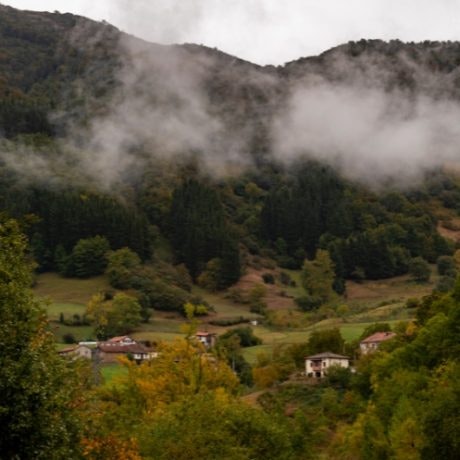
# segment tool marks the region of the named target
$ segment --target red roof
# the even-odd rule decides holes
[[[70,353],[74,351],[79,347],[77,346],[74,346],[70,347],[64,348],[58,351],[59,355],[60,354]]]
[[[202,331],[198,331],[196,334],[196,336],[200,337],[200,336],[204,337],[216,335],[215,333],[205,332]]]
[[[131,341],[133,340],[128,336],[115,336],[117,337],[112,337],[112,338],[108,340],[108,342],[117,343],[125,341],[127,338],[130,342]]]
[[[79,349],[81,348],[85,348],[90,350],[89,347],[88,347],[84,345],[78,344],[70,347],[62,348],[64,349],[58,350],[59,355],[60,354],[66,354],[75,352]]]
[[[361,341],[361,343],[379,343],[390,339],[396,336],[397,335],[393,332],[377,332],[368,337]]]

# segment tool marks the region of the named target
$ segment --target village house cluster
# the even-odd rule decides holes
[[[157,357],[158,353],[152,348],[143,343],[134,340],[128,336],[121,336],[119,337],[114,337],[106,341],[96,342],[81,342],[77,345],[60,350],[59,355],[74,358],[78,358],[91,359],[101,363],[116,363],[121,356],[128,357],[139,364]],[[331,367],[350,368],[350,357],[326,351],[321,353],[305,357],[305,376],[313,378],[322,378],[326,376],[328,371]],[[395,337],[397,335],[393,332],[377,332],[367,337],[360,342],[360,350],[363,355],[376,351],[382,343]],[[194,336],[195,340],[203,345],[205,349],[209,349],[216,345],[217,334],[206,331],[199,331]]]
[[[113,363],[117,362],[119,357],[125,356],[138,363],[152,359],[156,356],[156,352],[151,348],[142,343],[138,342],[127,336],[114,337],[106,341],[96,342],[81,342],[77,345],[60,350],[59,353],[62,356],[66,356],[74,358],[79,358],[92,359],[102,363]]]
[[[326,376],[329,368],[333,366],[337,367],[346,368],[350,367],[350,357],[328,352],[324,352],[317,354],[305,357],[305,374],[307,377],[322,378]],[[360,342],[360,350],[363,355],[376,351],[382,343],[395,337],[397,335],[393,332],[377,332],[367,337]]]
[[[76,345],[59,350],[58,353],[62,356],[73,358],[80,358],[92,360],[105,364],[116,363],[120,357],[128,357],[139,364],[157,357],[158,353],[152,348],[143,343],[137,341],[128,336],[121,336],[111,338],[106,341],[92,341],[80,342]],[[216,344],[217,334],[205,331],[198,331],[195,335],[195,339],[207,349],[211,348]]]

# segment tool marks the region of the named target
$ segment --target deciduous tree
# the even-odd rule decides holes
[[[47,329],[46,317],[44,312],[29,290],[31,282],[31,270],[26,258],[26,241],[15,222],[0,218],[0,416],[0,423],[4,428],[0,435],[0,450],[2,459],[59,460],[65,458],[78,458],[79,442],[79,422],[75,410],[81,388],[75,364],[62,359],[56,352],[53,336]]]

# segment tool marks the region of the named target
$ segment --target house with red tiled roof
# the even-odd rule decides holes
[[[120,357],[125,356],[131,357],[131,358],[138,363],[152,359],[155,355],[154,351],[144,345],[139,343],[127,336],[122,336],[118,337],[114,337],[104,342],[100,342],[97,344],[96,351],[99,361],[106,363],[116,363]]]
[[[112,343],[116,343],[122,345],[128,345],[136,343],[133,339],[128,336],[124,335],[126,336],[118,336],[110,338],[107,342]]]
[[[217,336],[215,333],[211,333],[206,331],[197,331],[195,335],[196,339],[201,343],[207,348],[213,347],[215,345]]]
[[[387,332],[377,332],[366,338],[360,342],[360,349],[362,354],[367,354],[376,350],[377,350],[381,343],[391,339],[397,335],[393,332]]]
[[[325,352],[305,357],[305,368],[306,376],[309,377],[321,378],[325,376],[329,368],[333,366],[348,368],[350,364],[350,358],[346,356],[341,355],[329,352]]]

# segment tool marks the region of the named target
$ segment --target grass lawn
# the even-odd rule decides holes
[[[55,322],[51,322],[49,326],[51,330],[55,335],[57,342],[63,343],[63,336],[66,334],[72,334],[77,342],[95,338],[94,334],[94,330],[92,326],[69,326]]]
[[[253,365],[256,363],[257,359],[257,355],[261,353],[266,353],[270,354],[274,348],[270,345],[256,345],[258,346],[248,347],[243,349],[242,352],[243,356],[249,364]]]
[[[345,340],[350,341],[359,337],[367,325],[376,322],[396,322],[400,320],[408,319],[408,311],[404,305],[408,297],[421,297],[431,292],[437,277],[433,276],[431,283],[417,284],[410,280],[407,275],[386,280],[372,281],[365,281],[361,283],[347,282],[348,297],[343,299],[343,303],[348,305],[349,310],[344,319],[334,318],[323,320],[311,326],[298,329],[274,329],[261,326],[254,327],[254,333],[263,340],[263,345],[244,349],[244,355],[249,362],[254,362],[259,351],[270,351],[279,345],[307,342],[310,332],[316,329],[339,327]],[[63,343],[63,334],[72,334],[77,341],[94,339],[94,329],[90,326],[66,326],[58,322],[61,312],[67,320],[76,314],[81,315],[85,312],[85,305],[92,295],[103,290],[110,289],[106,277],[102,276],[84,280],[64,278],[54,273],[47,273],[38,276],[34,291],[35,295],[50,300],[47,310],[51,322],[50,326],[59,342]],[[154,312],[151,320],[147,323],[142,324],[131,334],[134,339],[154,342],[171,341],[184,336],[179,329],[185,318],[168,312]],[[210,293],[198,287],[193,287],[193,293],[200,296],[215,308],[215,313],[201,319],[203,328],[221,334],[229,328],[208,325],[208,320],[242,316],[246,318],[261,318],[249,311],[248,305],[234,303],[221,293]],[[297,296],[302,294],[299,271],[285,270],[296,283],[296,287],[287,288],[288,294]]]
[[[310,333],[316,330],[326,329],[338,327],[344,340],[347,342],[357,339],[368,326],[378,321],[369,322],[341,323],[339,319],[334,319],[322,321],[310,327],[303,330],[287,331],[279,331],[271,330],[262,326],[254,328],[255,335],[263,340],[263,344],[243,349],[243,355],[250,364],[255,364],[257,355],[262,352],[271,353],[276,346],[307,342]],[[385,321],[392,325],[397,324],[399,320]]]
[[[52,321],[59,321],[61,313],[64,315],[64,318],[69,320],[72,319],[73,315],[77,314],[81,316],[85,313],[85,309],[86,309],[85,305],[81,304],[71,303],[52,303],[46,307],[48,318]]]
[[[222,294],[212,293],[206,291],[198,287],[193,287],[193,293],[200,296],[211,305],[213,306],[217,314],[212,316],[215,318],[224,318],[240,316],[247,318],[255,319],[260,318],[260,315],[249,312],[249,306],[234,303],[230,300],[224,298]]]
[[[157,342],[163,341],[168,342],[173,341],[179,338],[183,338],[184,334],[179,333],[167,332],[143,331],[135,332],[129,335],[135,340],[148,341],[153,342]]]
[[[116,378],[127,374],[127,368],[115,362],[114,364],[106,364],[101,366],[101,373],[105,385],[111,385],[116,384]]]
[[[83,279],[65,278],[55,273],[45,273],[37,276],[36,283],[33,289],[34,294],[40,298],[49,299],[51,302],[61,304],[78,304],[85,305],[95,293],[105,290],[112,290],[105,276],[100,276],[88,279]]]
[[[136,332],[140,333],[147,332],[152,332],[171,333],[175,334],[180,333],[180,326],[185,322],[185,318],[177,319],[169,319],[158,316],[156,312],[154,312],[152,317],[148,323],[142,323],[136,328]]]
[[[362,333],[369,325],[373,324],[380,321],[372,321],[374,322],[362,323],[346,323],[339,326],[341,334],[345,341],[349,342],[358,338]],[[400,322],[400,320],[392,320],[388,321],[382,321],[388,323],[393,327],[396,324]]]
[[[306,294],[302,286],[301,280],[300,278],[301,272],[300,270],[296,270],[282,269],[281,271],[285,272],[286,273],[290,276],[291,280],[295,282],[297,286],[291,287],[292,286],[286,287],[285,288],[286,292],[290,295],[294,297],[300,297]]]

